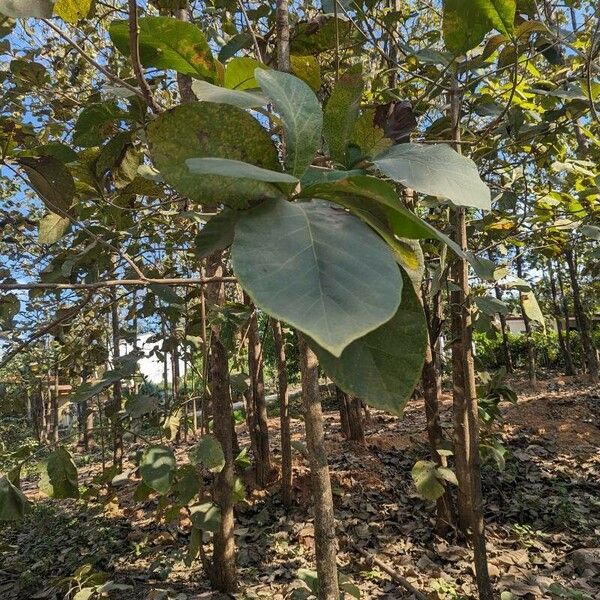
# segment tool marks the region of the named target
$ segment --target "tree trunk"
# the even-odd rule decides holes
[[[221,520],[218,531],[214,534],[213,560],[210,576],[212,585],[221,592],[232,593],[237,587],[237,579],[235,559],[234,518],[234,499],[233,495],[235,478],[232,427],[232,412],[227,351],[219,337],[220,332],[218,324],[213,324],[210,330],[210,388],[213,407],[214,434],[222,446],[225,458],[225,466],[216,476],[214,486],[214,499],[221,511]],[[207,285],[206,295],[209,305],[220,305],[224,300],[224,291],[222,283]],[[207,277],[222,276],[223,270],[221,254],[217,253],[207,259]]]
[[[523,293],[519,291],[519,301],[525,328],[526,337],[527,341],[528,369],[529,380],[532,387],[537,388],[537,376],[536,372],[537,368],[536,351],[532,336],[532,332],[531,321],[525,310],[524,303]],[[522,258],[519,254],[516,261],[517,271],[518,278],[522,278],[523,274],[522,269]]]
[[[506,369],[507,373],[513,373],[514,370],[512,356],[510,349],[508,334],[508,329],[506,317],[502,312],[498,313],[501,327],[502,343]],[[503,295],[499,285],[494,285],[495,295],[498,300],[502,300]]]
[[[447,457],[439,454],[438,449],[443,448],[444,437],[440,421],[440,411],[439,406],[442,390],[442,380],[438,357],[439,349],[439,335],[441,328],[442,311],[441,296],[439,292],[433,296],[431,309],[427,303],[427,290],[424,283],[422,294],[422,300],[427,320],[428,330],[428,341],[422,375],[422,379],[427,427],[427,432],[432,461],[442,467],[447,467]],[[447,485],[444,494],[436,500],[436,533],[443,537],[449,534],[455,522],[454,505],[450,488]]]
[[[548,277],[552,304],[557,330],[559,345],[565,365],[565,375],[570,376],[575,374],[575,370],[571,353],[565,335],[559,303],[552,259],[548,259]],[[567,338],[568,336],[568,321],[567,323]]]
[[[337,398],[340,414],[340,420],[343,438],[349,439],[350,433],[349,417],[348,408],[348,397],[346,393],[336,386],[336,400]]]
[[[559,286],[561,299],[561,305],[563,316],[565,320],[565,346],[568,353],[573,356],[571,345],[570,328],[570,315],[568,299],[566,295],[562,272],[562,264],[557,260],[557,278]]]
[[[299,350],[305,425],[311,475],[314,515],[315,547],[316,563],[319,587],[318,600],[339,600],[337,561],[337,545],[332,492],[324,438],[322,410],[319,391],[318,366],[316,355],[309,348],[302,334],[299,334]]]
[[[112,426],[113,446],[113,462],[121,471],[123,460],[123,433],[120,418],[120,413],[122,406],[122,390],[121,381],[117,380],[113,385],[113,399],[110,413]],[[111,288],[111,318],[112,332],[113,354],[113,366],[120,357],[120,340],[118,302],[116,292],[116,288]]]
[[[456,472],[459,483],[459,524],[463,533],[468,534],[473,544],[476,577],[480,600],[493,600],[493,594],[488,571],[484,521],[479,450],[479,420],[475,381],[475,373],[472,349],[472,314],[467,260],[457,257],[452,267],[452,278],[458,289],[451,292],[453,387],[453,396],[455,435],[455,451]],[[450,100],[454,145],[455,151],[460,152],[460,107],[461,101],[458,80],[454,78]],[[465,208],[453,208],[452,219],[455,241],[464,251],[468,248]]]
[[[252,305],[248,296],[244,294],[244,302],[253,308],[248,327],[248,361],[251,384],[252,417],[249,423],[251,429],[250,434],[254,439],[254,446],[256,470],[256,482],[258,486],[264,487],[268,484],[272,469],[269,443],[268,420],[265,396],[262,345],[259,332],[256,308]]]
[[[282,502],[284,506],[289,507],[292,505],[292,455],[290,425],[288,385],[285,348],[283,333],[281,323],[277,320],[272,320],[272,326],[274,338],[275,355],[277,367],[278,385],[278,391],[280,410],[280,424],[282,473],[281,484]]]
[[[51,438],[53,442],[59,442],[59,375],[58,360],[56,363],[54,374],[54,383],[53,390],[50,396],[51,400],[50,402],[51,410]]]
[[[578,279],[577,269],[572,249],[570,247],[565,250],[565,256],[568,267],[569,274],[573,296],[573,301],[575,313],[585,357],[586,366],[588,374],[592,383],[597,384],[599,381],[599,368],[597,352],[593,344],[590,332],[590,328],[588,319],[583,307]]]

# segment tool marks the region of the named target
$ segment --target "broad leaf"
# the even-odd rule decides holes
[[[218,531],[221,521],[221,510],[213,501],[190,507],[190,518],[194,527],[200,530],[214,533]]]
[[[219,250],[223,250],[231,245],[234,238],[235,224],[240,212],[229,209],[224,209],[210,219],[203,227],[196,237],[194,245],[194,253],[197,258],[202,258],[210,255]]]
[[[225,87],[234,90],[246,90],[258,88],[259,85],[255,77],[255,71],[257,68],[262,69],[267,69],[267,66],[250,57],[244,56],[242,57],[235,57],[228,62],[225,70],[223,83]]]
[[[312,90],[316,92],[321,88],[322,83],[320,66],[318,60],[313,56],[290,55],[290,60],[292,73],[309,85]]]
[[[212,80],[216,73],[215,62],[206,38],[201,30],[192,23],[182,21],[169,17],[144,17],[139,20],[139,48],[142,65],[146,67],[155,67],[161,69],[172,69],[180,73]],[[128,20],[117,20],[110,24],[109,31],[112,41],[120,52],[127,56],[130,54]]]
[[[244,109],[251,109],[260,107],[268,104],[268,99],[259,92],[234,90],[218,86],[202,80],[195,80],[192,84],[192,89],[196,97],[200,101],[227,104]]]
[[[596,241],[600,241],[600,227],[592,225],[584,225],[580,227],[580,232],[585,236]]]
[[[187,505],[201,490],[203,484],[199,474],[194,466],[187,464],[179,468],[176,473],[176,481],[173,486],[173,490],[176,495],[178,502],[183,505]]]
[[[446,47],[455,54],[462,54],[475,47],[479,44],[490,30],[495,29],[501,33],[509,35],[513,32],[517,0],[443,0],[443,35]]]
[[[225,457],[220,442],[213,435],[207,434],[202,437],[199,441],[189,452],[189,457],[191,462],[196,465],[202,464],[206,469],[214,473],[219,472],[225,467]]]
[[[24,517],[25,514],[30,511],[30,506],[29,502],[21,490],[14,486],[6,476],[0,477],[0,521],[16,521]]]
[[[474,301],[477,306],[481,311],[490,316],[493,316],[498,313],[505,315],[509,314],[509,309],[507,305],[502,301],[492,297],[487,296],[483,297],[475,297]]]
[[[132,418],[139,418],[154,411],[158,408],[158,403],[156,398],[146,395],[136,395],[128,397],[128,398],[125,404],[125,412]]]
[[[241,284],[256,304],[271,315],[292,325],[308,335],[337,357],[349,343],[381,325],[394,315],[399,304],[402,286],[402,280],[392,254],[384,242],[358,219],[326,202],[318,201],[291,203],[281,200],[269,200],[239,216],[232,251],[233,269]]]
[[[149,287],[152,292],[159,298],[168,304],[173,305],[179,305],[183,304],[183,300],[175,291],[172,286],[167,285],[163,284],[150,284]]]
[[[251,115],[240,109],[232,106],[202,102],[185,104],[163,113],[149,124],[147,132],[153,158],[165,181],[177,189],[181,194],[206,206],[225,204],[234,208],[245,208],[258,199],[281,196],[281,192],[269,183],[195,174],[191,173],[186,163],[186,159],[209,157],[237,160],[275,171],[279,168],[276,149],[268,133]]]
[[[54,7],[54,13],[68,23],[74,23],[86,17],[90,11],[92,0],[56,0]]]
[[[404,408],[420,378],[427,341],[427,330],[423,310],[415,291],[411,285],[405,283],[402,295],[402,302],[393,318],[370,333],[352,342],[337,358],[314,343],[310,342],[324,370],[342,390],[363,400],[368,404],[396,415],[402,415]]]
[[[329,149],[329,154],[334,162],[347,166],[347,146],[353,135],[355,125],[358,118],[363,87],[362,71],[359,66],[340,76],[327,103],[324,116],[323,133]]]
[[[31,185],[44,202],[49,210],[56,213],[68,211],[70,207],[75,194],[75,185],[72,175],[64,165],[56,158],[49,156],[35,158],[23,157],[19,159],[19,163],[25,171]]]
[[[140,464],[140,474],[144,483],[149,487],[162,494],[166,494],[170,489],[176,466],[176,459],[171,449],[163,445],[156,445],[148,448],[143,455]]]
[[[418,491],[423,497],[429,500],[435,501],[444,494],[445,488],[438,476],[436,463],[429,461],[419,461],[415,463],[411,472],[413,480]]]
[[[388,177],[418,192],[449,199],[455,206],[464,206],[490,210],[491,206],[490,190],[481,179],[474,161],[459,154],[446,144],[418,144],[408,143],[393,146],[372,160],[374,165]]]
[[[49,213],[40,219],[39,224],[39,229],[38,240],[40,244],[53,244],[65,235],[70,225],[70,220],[54,213]]]
[[[57,499],[70,498],[79,498],[79,493],[77,469],[69,452],[65,449],[61,447],[53,451],[49,456],[46,465],[46,473],[47,477],[43,478],[44,483],[40,485],[45,493]]]
[[[130,115],[124,111],[113,101],[106,101],[87,105],[78,116],[73,134],[73,142],[77,145],[86,148],[102,144],[103,140],[108,138],[114,129],[114,124],[119,121],[131,119]]]
[[[268,70],[256,69],[255,76],[265,94],[272,100],[275,110],[280,113],[284,124],[286,147],[286,165],[292,174],[300,177],[312,162],[321,142],[321,132],[323,124],[323,114],[318,100],[308,85],[298,78],[286,73]]]
[[[523,310],[530,320],[543,324],[545,323],[545,319],[535,295],[532,291],[522,293],[522,298]]]
[[[202,175],[216,175],[224,177],[257,181],[277,183],[298,183],[298,179],[289,174],[262,168],[251,164],[236,160],[221,158],[208,157],[204,158],[190,158],[185,161],[191,173]]]
[[[48,18],[52,16],[53,8],[54,3],[50,0],[0,0],[0,14],[15,18],[28,18],[32,17],[39,18]]]

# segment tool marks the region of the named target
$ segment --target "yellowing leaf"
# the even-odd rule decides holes
[[[54,14],[60,17],[65,21],[69,23],[75,23],[88,15],[91,7],[91,0],[57,0],[54,6]]]

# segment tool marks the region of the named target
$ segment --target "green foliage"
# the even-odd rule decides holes
[[[342,75],[337,82],[325,108],[323,132],[329,151],[330,156],[335,163],[346,166],[350,166],[348,162],[347,147],[352,137],[355,125],[359,115],[360,101],[364,84],[360,66]]]
[[[35,158],[22,157],[19,162],[26,173],[31,185],[39,195],[50,211],[57,213],[64,213],[68,212],[75,194],[75,184],[72,176],[65,166],[57,159],[50,156]]]
[[[402,285],[400,274],[390,251],[370,230],[357,219],[322,201],[291,203],[280,200],[264,202],[258,207],[240,216],[237,222],[232,252],[234,272],[255,303],[271,315],[296,327],[311,337],[321,346],[338,356],[348,344],[391,318],[398,307]]]
[[[77,469],[69,452],[63,447],[59,447],[50,454],[45,464],[45,470],[42,474],[42,479],[40,483],[40,487],[45,493],[54,498],[58,499],[79,497],[79,490]]]
[[[454,472],[447,468],[438,466],[433,461],[418,461],[413,467],[411,472],[413,480],[418,491],[423,497],[429,500],[436,500],[444,494],[445,488],[445,482],[449,482],[455,485],[459,485]]]
[[[180,73],[213,81],[216,75],[216,66],[208,42],[200,29],[191,23],[184,22],[171,17],[144,17],[139,20],[139,48],[140,56],[143,66],[164,69],[172,69]],[[130,55],[128,20],[116,20],[111,23],[109,31],[112,40],[117,49],[126,56]]]
[[[373,159],[374,166],[385,175],[407,187],[423,193],[448,199],[457,206],[465,206],[489,210],[491,206],[489,189],[480,178],[476,165],[472,160],[459,154],[444,144],[400,144],[389,148]]]
[[[15,521],[21,519],[30,509],[29,502],[20,489],[14,486],[12,482],[5,476],[0,477],[0,521]]]
[[[298,78],[286,73],[256,69],[255,76],[260,85],[262,90],[271,100],[276,111],[281,115],[284,127],[286,146],[286,166],[294,176],[300,177],[312,162],[321,142],[321,132],[323,124],[323,118],[321,108],[318,100],[308,85]]]
[[[179,106],[163,113],[149,125],[147,133],[154,161],[165,180],[185,196],[210,206],[227,205],[233,208],[246,208],[260,199],[277,197],[282,194],[276,187],[268,183],[238,179],[229,177],[198,175],[191,172],[185,162],[189,159],[207,157],[241,161],[274,171],[279,170],[276,150],[268,134],[254,118],[240,109],[232,106],[200,102]]]
[[[209,472],[218,473],[225,467],[225,457],[222,447],[217,438],[210,434],[206,434],[200,438],[199,442],[190,450],[189,455],[190,461],[195,465],[203,465]]]
[[[142,457],[140,464],[140,474],[144,483],[149,487],[163,495],[167,493],[170,489],[176,466],[176,459],[171,449],[163,445],[155,445],[146,449]]]
[[[444,0],[443,7],[443,33],[446,46],[450,51],[459,54],[464,53],[478,45],[492,28],[502,33],[508,35],[512,34],[517,2],[513,0]]]
[[[363,400],[368,404],[401,417],[405,406],[410,398],[421,375],[427,338],[426,322],[420,302],[413,288],[405,282],[401,304],[393,318],[365,336],[354,341],[337,358],[311,341],[311,346],[316,353],[323,369],[336,383],[342,390]]]

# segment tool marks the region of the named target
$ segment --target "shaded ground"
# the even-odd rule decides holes
[[[489,538],[490,570],[497,592],[512,592],[512,598],[600,598],[600,564],[587,549],[600,547],[600,390],[584,386],[578,379],[557,378],[543,383],[536,393],[521,388],[518,405],[503,405],[504,423],[497,428],[510,452],[502,472],[493,464],[484,465],[484,489]],[[355,550],[357,546],[371,551],[435,600],[476,598],[469,552],[452,540],[440,540],[432,534],[433,504],[418,497],[409,474],[415,461],[427,456],[423,401],[412,401],[402,421],[373,410],[367,429],[367,449],[342,440],[337,411],[326,411],[326,427],[339,531],[341,569],[361,590],[363,598],[392,600],[411,597]],[[131,498],[135,483],[119,488],[117,498],[105,506],[83,501],[39,501],[31,516],[22,524],[4,529],[0,544],[0,599],[62,598],[55,588],[56,578],[72,575],[77,568],[88,561],[115,581],[133,588],[114,592],[111,597],[128,600],[148,598],[215,599],[222,597],[210,591],[198,561],[189,569],[184,563],[190,523],[184,515],[167,524],[156,516],[156,501],[136,502]],[[287,515],[280,503],[276,484],[268,491],[255,491],[237,508],[237,533],[242,591],[234,598],[288,598],[297,585],[296,570],[314,567],[312,560],[314,544],[307,463],[298,451],[295,455],[296,508]],[[450,399],[445,397],[442,415],[445,426],[451,426]],[[273,447],[278,443],[278,417],[270,421]],[[88,481],[98,470],[98,464],[82,468]],[[294,420],[294,437],[302,440],[302,421]],[[242,446],[247,442],[243,425],[237,428]],[[27,482],[28,494],[34,495],[35,486]]]

